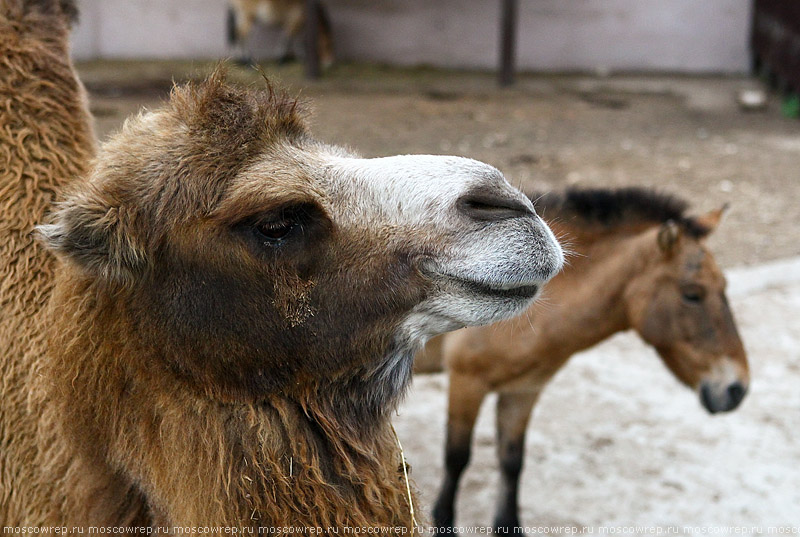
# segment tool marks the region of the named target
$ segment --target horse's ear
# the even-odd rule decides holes
[[[129,281],[131,276],[146,263],[141,249],[137,247],[131,219],[115,204],[108,203],[98,192],[82,195],[73,195],[59,205],[51,217],[51,222],[36,228],[40,238],[50,250],[70,260],[92,275],[119,283]]]
[[[722,207],[711,211],[705,214],[695,218],[695,220],[700,227],[706,230],[706,234],[712,233],[718,226],[723,216],[727,211],[729,207],[729,203],[725,203]]]
[[[674,220],[669,220],[663,223],[658,233],[657,240],[660,250],[667,254],[671,253],[675,245],[679,240],[681,232],[679,225]]]

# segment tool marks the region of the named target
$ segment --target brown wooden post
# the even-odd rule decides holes
[[[305,5],[305,13],[306,17],[305,22],[305,62],[304,60],[306,78],[311,79],[319,79],[321,72],[319,54],[319,45],[318,41],[320,20],[319,19],[319,0],[306,0]]]
[[[514,83],[515,69],[516,29],[517,24],[518,0],[502,0],[501,24],[500,63],[498,77],[498,81],[501,86],[508,86]]]

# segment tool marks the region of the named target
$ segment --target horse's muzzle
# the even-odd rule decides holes
[[[747,387],[737,380],[727,385],[719,385],[715,383],[707,382],[702,383],[700,389],[700,396],[703,406],[712,414],[730,411],[738,407],[747,392]]]

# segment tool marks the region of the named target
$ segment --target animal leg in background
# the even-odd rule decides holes
[[[321,2],[317,2],[317,14],[319,22],[320,31],[319,36],[319,58],[323,68],[328,68],[332,66],[335,60],[335,56],[331,23],[327,10]]]
[[[453,526],[455,514],[454,506],[459,480],[470,459],[472,432],[482,401],[490,390],[489,386],[472,376],[451,372],[448,402],[448,412],[445,454],[445,475],[442,487],[433,510],[434,526],[442,530]]]
[[[301,0],[282,3],[263,0],[259,2],[235,3],[229,7],[227,16],[228,44],[236,47],[237,62],[248,64],[253,62],[253,57],[245,43],[257,21],[278,26],[285,36],[282,53],[277,62],[284,64],[295,60],[295,44],[303,39],[306,21],[305,3]],[[321,63],[326,69],[334,63],[333,39],[330,19],[326,8],[321,2],[317,2],[315,7],[317,20],[319,21],[318,50]]]
[[[252,57],[246,49],[244,42],[252,27],[254,21],[254,17],[252,13],[241,11],[229,6],[227,14],[227,37],[228,45],[236,48],[235,57],[238,64],[248,65],[254,62]]]
[[[501,473],[500,496],[499,494],[494,524],[495,533],[512,534],[515,528],[521,527],[518,515],[518,488],[525,448],[525,433],[532,410],[539,397],[540,391],[526,391],[522,392],[500,392],[496,407],[497,451]]]
[[[281,26],[285,32],[284,50],[278,60],[279,64],[284,64],[289,63],[295,60],[294,45],[298,37],[302,45],[303,30],[304,30],[306,18],[303,4],[298,4],[291,7],[286,14]]]
[[[287,63],[295,60],[294,45],[298,39],[303,40],[306,20],[306,16],[303,5],[298,4],[295,8],[291,9],[287,15],[284,24],[287,36],[285,43],[285,50],[278,63]],[[333,43],[331,25],[327,10],[321,2],[317,2],[315,7],[317,19],[319,23],[318,48],[319,60],[324,68],[331,67],[334,61]]]

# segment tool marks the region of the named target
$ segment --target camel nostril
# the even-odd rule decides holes
[[[472,193],[464,196],[458,200],[457,205],[458,210],[473,219],[481,221],[496,221],[520,217],[529,217],[535,214],[530,208],[520,201],[510,198],[501,197],[486,193]]]
[[[730,404],[735,407],[737,405],[741,402],[745,395],[747,390],[740,382],[734,382],[727,388],[727,392],[729,399]]]

